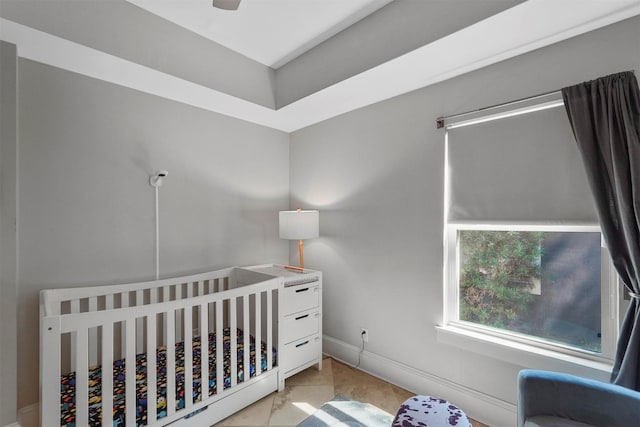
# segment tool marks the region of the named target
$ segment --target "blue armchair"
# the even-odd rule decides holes
[[[518,379],[518,427],[636,427],[640,426],[640,392],[616,385],[560,373],[535,370],[521,370]]]

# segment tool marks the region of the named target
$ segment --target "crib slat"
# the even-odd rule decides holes
[[[76,359],[76,352],[77,346],[76,337],[76,333],[72,332],[70,335],[70,366],[75,367],[77,362]],[[80,299],[75,299],[70,301],[70,314],[80,313]]]
[[[158,296],[160,291],[159,288],[150,288],[149,291],[149,302],[150,304],[154,304],[158,302],[159,301]]]
[[[123,292],[120,294],[121,300],[121,307],[124,308],[129,307],[130,301],[130,299],[129,292]]]
[[[88,338],[88,331],[84,328],[79,328],[76,334],[76,364],[75,368],[76,372],[76,425],[83,426],[88,424]]]
[[[120,323],[120,332],[121,344],[120,357],[125,359],[126,355],[127,343],[125,329],[125,323]],[[129,292],[121,292],[120,295],[120,307],[125,308],[129,307]]]
[[[162,333],[161,344],[166,347],[168,343],[166,336],[166,332],[168,327],[167,322],[167,317],[165,314],[162,318]],[[171,286],[165,286],[161,288],[161,298],[162,302],[166,302],[170,301],[170,296]]]
[[[209,343],[208,320],[208,308],[209,304],[205,303],[200,305],[199,311],[200,315],[200,320],[201,352],[200,379],[201,383],[201,401],[205,400],[209,395]]]
[[[266,295],[267,301],[266,305],[267,307],[267,346],[267,370],[272,369],[273,365],[273,354],[272,350],[273,340],[272,342],[273,337],[272,324],[273,326],[272,318],[273,320],[272,297],[272,291],[267,291]]]
[[[165,313],[167,342],[166,347],[167,351],[166,358],[166,366],[167,402],[167,413],[169,417],[174,414],[176,410],[176,382],[175,353],[175,318],[176,312],[172,310]]]
[[[136,426],[136,371],[135,338],[136,322],[136,318],[125,320],[126,359],[125,360],[125,382],[126,426]]]
[[[113,324],[110,323],[102,326],[102,379],[102,427],[112,427],[113,423],[113,413],[112,409],[113,405]]]
[[[46,318],[41,318],[40,341],[40,348],[48,350],[47,358],[40,361],[40,371],[41,391],[40,399],[42,403],[41,410],[42,414],[49,414],[49,417],[41,417],[41,427],[55,427],[60,425],[60,397],[61,357],[60,317],[48,317]]]
[[[197,283],[196,281],[197,287],[197,295],[199,296],[204,295],[204,281],[198,281]]]
[[[231,355],[230,353],[231,373],[231,387],[234,387],[237,383],[237,315],[237,298],[233,296],[230,300],[230,347]]]
[[[243,376],[243,381],[248,381],[250,378],[250,332],[249,307],[249,295],[247,294],[242,297],[243,301],[243,319],[242,328],[244,332],[243,335]]]
[[[223,364],[224,358],[223,354],[224,342],[223,319],[224,305],[224,301],[218,301],[215,303],[216,319],[215,323],[216,327],[216,377],[216,390],[219,395],[224,391],[224,375]]]
[[[262,331],[262,323],[261,325],[262,317],[261,311],[262,307],[262,292],[255,293],[255,310],[254,314],[255,318],[255,331],[254,335],[256,348],[255,355],[255,363],[256,377],[262,373],[262,353],[261,349]]]
[[[107,294],[109,295],[105,295],[105,310],[110,310],[114,308],[114,295],[112,294]]]
[[[160,300],[162,288],[150,288],[149,291],[149,305],[157,304]],[[156,319],[156,337],[155,348],[157,349],[159,343],[162,344],[162,338],[160,338],[163,330],[161,325],[157,325],[157,317]]]
[[[144,352],[144,328],[143,319],[137,317],[136,322],[136,333],[135,348],[135,352],[136,354]]]
[[[209,331],[214,332],[215,330],[215,305],[213,302],[212,304],[208,304],[208,321]],[[212,280],[210,286],[212,287],[213,285]]]
[[[176,319],[176,333],[175,337],[178,342],[183,340],[183,332],[182,334],[183,327],[182,318],[183,317],[179,316]],[[182,300],[183,296],[183,288],[182,284],[180,284],[175,286],[175,300],[178,301]]]
[[[95,328],[90,328],[88,332],[89,336],[88,337],[89,365],[94,366],[98,364],[98,327],[93,327]],[[93,312],[97,311],[98,307],[98,297],[89,297],[88,300],[88,311]]]
[[[147,374],[146,378],[147,382],[147,423],[151,424],[157,420],[157,390],[156,347],[156,315],[154,314],[146,317],[147,327],[147,350],[146,354],[147,368]]]
[[[193,357],[192,317],[192,306],[188,306],[184,308],[184,386],[184,392],[185,408],[188,409],[193,405]]]
[[[168,302],[171,298],[171,286],[164,286],[158,289],[158,297],[160,302]],[[167,337],[166,333],[167,327],[167,317],[163,315],[162,320],[162,330],[160,336],[160,345],[167,347]]]
[[[144,318],[136,318],[136,354],[144,352]],[[144,305],[144,299],[143,301],[144,295],[143,290],[137,290],[135,293],[135,306],[140,306]]]

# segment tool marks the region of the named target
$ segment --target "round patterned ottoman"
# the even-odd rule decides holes
[[[394,419],[391,427],[447,427],[451,426],[460,427],[473,427],[465,413],[456,406],[445,400],[430,396],[422,396],[418,395],[410,398],[403,402]]]

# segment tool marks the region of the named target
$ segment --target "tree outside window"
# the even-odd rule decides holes
[[[587,232],[496,231],[492,230],[459,230],[459,319],[481,325],[542,338],[594,352],[601,352],[600,322],[600,233]]]

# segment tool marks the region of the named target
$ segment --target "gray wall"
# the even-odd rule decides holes
[[[435,118],[554,90],[611,73],[633,69],[640,75],[640,18],[637,17],[483,69],[352,112],[293,133],[291,137],[291,185],[292,205],[319,209],[321,213],[321,237],[305,243],[305,259],[307,267],[322,270],[325,277],[323,329],[326,336],[360,348],[360,327],[369,329],[368,351],[429,374],[512,403],[516,400],[516,375],[520,367],[438,342],[434,325],[441,323],[443,312],[443,223],[444,131],[435,128]],[[471,414],[483,419],[486,414]],[[292,263],[297,253],[292,251]]]
[[[17,253],[16,219],[17,213],[17,118],[16,114],[17,100],[17,58],[15,45],[0,41],[0,211],[0,385],[0,426],[8,425],[16,421],[16,364],[17,276],[16,259]]]
[[[149,175],[160,168],[170,172],[160,191],[160,277],[168,277],[237,265],[286,261],[289,245],[278,237],[277,214],[289,206],[289,138],[288,134],[202,110],[27,60],[19,59],[19,268],[18,407],[38,402],[38,293],[41,289],[92,284],[106,284],[154,279],[154,190],[149,184]]]

